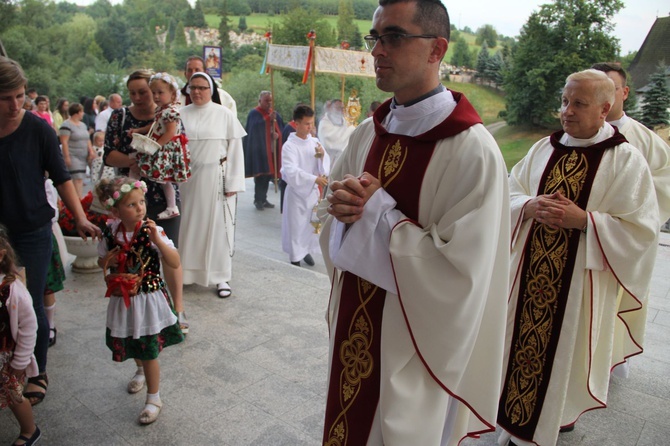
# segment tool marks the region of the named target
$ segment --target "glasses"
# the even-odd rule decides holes
[[[363,38],[367,49],[371,51],[379,40],[384,48],[398,48],[405,39],[416,38],[423,38],[430,39],[439,37],[435,35],[417,34],[412,34],[398,33],[394,32],[381,35],[368,35]]]
[[[211,87],[207,86],[190,86],[190,90],[195,91],[204,91],[209,89]]]

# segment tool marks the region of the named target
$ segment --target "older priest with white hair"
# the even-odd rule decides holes
[[[603,72],[587,70],[569,75],[562,93],[561,121],[563,130],[539,141],[513,169],[509,178],[512,216],[511,288],[506,339],[505,371],[497,423],[504,429],[498,444],[551,446],[555,444],[560,430],[571,430],[581,414],[606,405],[611,364],[642,351],[644,317],[648,287],[654,263],[659,229],[659,213],[653,181],[644,157],[605,119],[614,101],[615,85]],[[613,349],[615,336],[622,326],[628,336],[622,351]],[[620,287],[623,291],[620,306],[617,297]]]

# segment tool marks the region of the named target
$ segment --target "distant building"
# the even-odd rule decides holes
[[[646,91],[645,87],[649,84],[649,77],[658,70],[659,64],[670,66],[670,16],[667,17],[657,18],[631,64],[628,70],[632,78],[632,82],[636,92],[642,94]],[[666,81],[670,87],[670,70],[666,70]]]

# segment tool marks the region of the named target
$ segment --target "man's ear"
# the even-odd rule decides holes
[[[430,55],[429,62],[434,63],[436,62],[439,63],[442,61],[447,51],[449,43],[445,38],[441,37],[437,37],[435,40],[432,51]]]
[[[611,105],[611,104],[606,102],[606,103],[603,104],[601,111],[601,118],[606,118],[610,111],[612,106]]]

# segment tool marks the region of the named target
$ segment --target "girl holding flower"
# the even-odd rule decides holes
[[[163,280],[160,275],[160,258],[171,268],[177,268],[181,265],[179,255],[172,242],[155,222],[149,219],[145,220],[146,210],[145,195],[147,188],[145,182],[125,177],[118,177],[110,180],[102,179],[95,188],[101,203],[105,204],[115,219],[109,223],[98,246],[99,263],[102,268],[109,268],[112,273],[107,278],[109,303],[107,314],[106,343],[112,352],[113,360],[119,362],[132,358],[138,363],[138,368],[128,387],[130,393],[141,391],[146,381],[147,389],[146,403],[138,418],[139,424],[150,424],[156,420],[162,407],[159,391],[160,371],[158,356],[163,347],[183,342],[184,337],[172,308]]]

